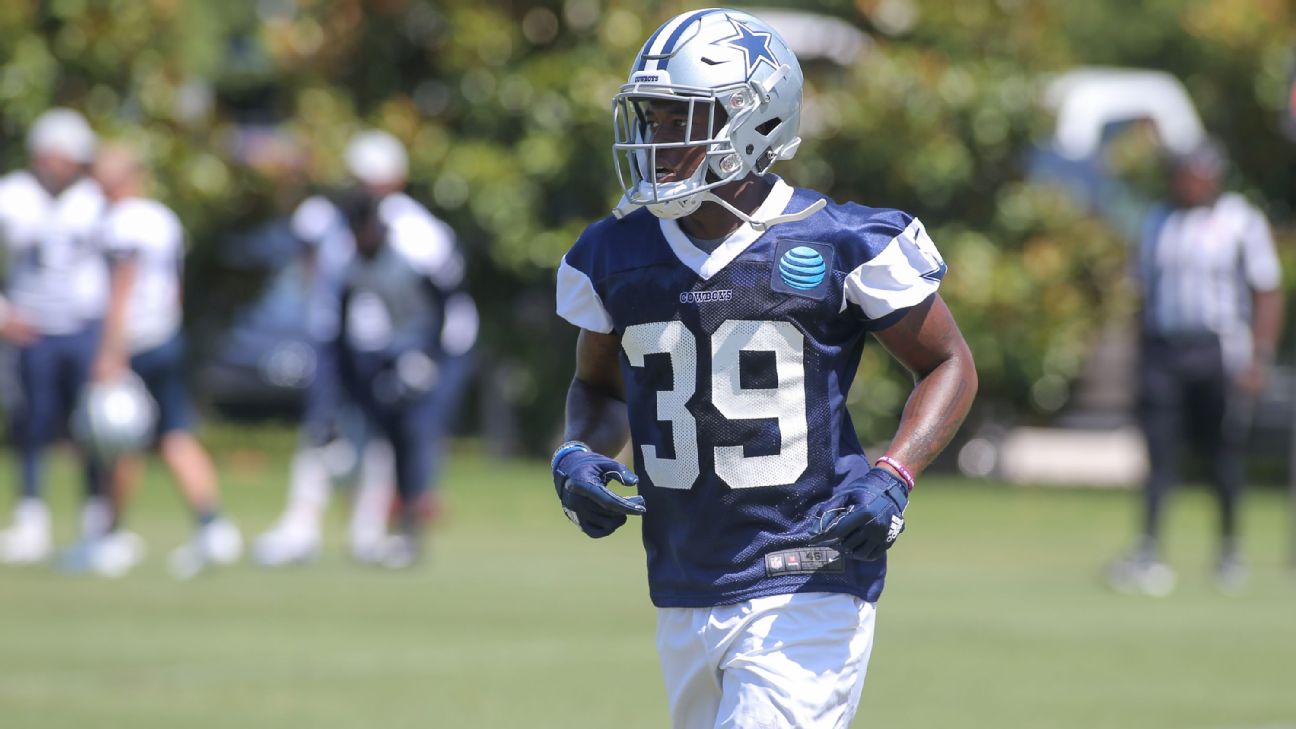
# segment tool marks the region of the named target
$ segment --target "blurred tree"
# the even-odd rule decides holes
[[[341,181],[339,151],[351,132],[367,124],[390,129],[411,147],[413,192],[459,229],[471,256],[471,278],[483,307],[486,390],[521,419],[517,438],[529,450],[543,450],[557,427],[575,333],[552,314],[552,274],[558,259],[587,223],[607,213],[618,195],[610,161],[610,100],[638,46],[658,23],[693,4],[652,0],[245,0],[215,4],[170,0],[10,0],[0,4],[0,159],[8,168],[23,162],[21,136],[33,116],[55,102],[83,108],[100,130],[141,140],[159,167],[160,195],[184,216],[195,246],[191,297],[247,296],[246,276],[230,277],[214,261],[225,237],[286,212],[308,187]],[[1290,28],[1296,27],[1296,9],[1276,0],[1152,0],[1137,4],[1114,0],[981,0],[954,4],[933,0],[821,0],[799,6],[856,26],[871,39],[851,61],[808,58],[804,147],[781,172],[793,182],[872,205],[902,207],[921,216],[951,264],[945,291],[979,359],[985,402],[995,402],[1027,417],[1059,409],[1099,326],[1123,310],[1123,243],[1057,193],[1023,181],[1023,150],[1048,135],[1050,120],[1038,101],[1046,75],[1087,63],[1166,69],[1185,80],[1207,123],[1235,155],[1242,187],[1279,221],[1291,221],[1296,149],[1279,136],[1292,65]],[[884,437],[893,424],[905,389],[884,357],[866,357],[853,404],[864,437]]]

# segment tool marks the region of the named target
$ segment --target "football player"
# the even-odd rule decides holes
[[[329,500],[332,474],[327,446],[339,428],[339,413],[351,413],[353,403],[345,396],[336,368],[341,283],[355,255],[356,241],[351,227],[336,201],[317,194],[304,201],[293,214],[292,229],[310,252],[312,275],[309,318],[311,334],[317,343],[317,366],[306,401],[301,445],[293,459],[287,505],[280,519],[254,543],[253,557],[267,567],[307,561],[318,553],[322,519]],[[468,358],[477,334],[477,311],[471,298],[461,289],[463,266],[450,229],[404,192],[409,164],[404,147],[393,135],[371,129],[354,135],[343,154],[346,167],[354,182],[353,194],[378,202],[376,210],[384,229],[419,239],[436,262],[437,276],[443,286],[458,292],[447,300],[441,321],[444,358],[437,379],[437,411],[434,437],[426,444],[432,463],[428,477],[434,472],[444,434],[469,371]],[[350,526],[351,554],[362,563],[402,563],[408,557],[401,540],[388,540],[386,530],[392,487],[396,479],[393,449],[379,431],[352,434],[362,453]],[[413,507],[435,511],[436,493],[425,491],[425,504]]]
[[[185,379],[185,344],[181,327],[184,236],[180,220],[166,205],[147,197],[147,175],[135,151],[121,144],[102,149],[94,163],[94,174],[109,202],[99,230],[99,241],[111,268],[109,304],[100,345],[90,374],[93,383],[115,382],[133,373],[140,379],[157,406],[155,446],[195,517],[196,527],[192,539],[171,554],[170,569],[177,577],[188,578],[210,566],[233,563],[242,552],[242,539],[238,528],[220,513],[218,475],[210,456],[193,433],[195,418]],[[126,547],[132,543],[131,535],[120,529],[125,504],[141,473],[139,460],[124,456],[111,465],[117,530],[87,547],[85,567],[117,575],[129,568],[138,555]]]
[[[20,462],[20,495],[10,528],[0,531],[0,563],[24,564],[44,560],[51,552],[50,517],[41,493],[43,451],[61,434],[87,376],[97,344],[107,296],[107,269],[92,237],[105,203],[97,185],[85,174],[94,154],[97,139],[84,118],[76,111],[60,108],[44,112],[31,127],[27,141],[32,167],[0,177],[0,238],[6,253],[5,295],[0,298],[0,338],[16,357],[17,383],[5,396]],[[103,494],[105,481],[101,467],[87,456],[84,463],[88,499],[82,514],[82,537],[91,538],[103,534],[110,520],[110,509]]]
[[[339,301],[338,332],[334,347],[339,377],[346,395],[361,408],[369,427],[390,443],[396,472],[395,533],[388,538],[379,563],[397,569],[411,564],[420,556],[424,498],[439,464],[448,417],[463,392],[468,359],[448,337],[447,321],[457,307],[472,303],[460,289],[464,265],[448,227],[429,214],[388,218],[381,208],[401,202],[394,198],[377,199],[361,188],[342,200],[339,206],[355,239],[355,255],[342,274]]]
[[[660,27],[641,48],[614,102],[615,152],[625,195],[612,215],[589,226],[559,265],[557,313],[581,329],[566,410],[566,438],[552,458],[553,479],[565,514],[588,536],[605,537],[634,516],[641,516],[651,599],[658,609],[657,642],[674,727],[845,727],[855,713],[873,640],[875,607],[882,593],[887,551],[905,527],[905,509],[916,479],[953,436],[972,403],[978,381],[969,349],[937,289],[947,268],[920,220],[899,210],[835,203],[813,190],[794,188],[769,172],[776,161],[791,158],[798,147],[803,78],[797,60],[775,30],[749,13],[708,8],[681,14]],[[870,462],[856,436],[845,405],[867,332],[913,373],[914,387],[890,447]],[[612,459],[629,438],[633,446],[634,471]],[[638,486],[638,495],[625,497],[607,487],[612,480]]]
[[[324,514],[330,500],[333,478],[345,475],[356,458],[329,457],[332,452],[360,458],[350,532],[351,552],[362,560],[381,552],[394,477],[389,444],[355,428],[356,412],[341,396],[331,344],[336,337],[339,278],[354,254],[354,240],[343,216],[329,197],[320,193],[306,198],[291,215],[291,232],[302,244],[308,279],[306,326],[315,346],[315,368],[306,393],[299,445],[292,459],[286,508],[273,525],[253,542],[252,558],[263,566],[283,566],[309,561],[318,556]],[[355,183],[379,197],[403,190],[408,163],[404,148],[394,136],[375,130],[354,135],[344,152],[344,162]]]

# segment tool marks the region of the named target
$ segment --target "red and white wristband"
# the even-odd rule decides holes
[[[885,464],[895,470],[910,492],[914,489],[916,484],[914,476],[910,470],[897,460],[889,456],[884,455],[877,459],[874,466]]]

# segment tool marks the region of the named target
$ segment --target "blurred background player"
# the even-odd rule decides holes
[[[396,474],[395,533],[388,537],[375,561],[392,568],[406,567],[419,557],[421,528],[440,495],[428,490],[440,462],[447,423],[461,396],[469,369],[462,342],[449,335],[455,328],[446,324],[452,317],[462,318],[471,302],[460,290],[464,266],[448,227],[406,198],[376,198],[364,190],[356,190],[342,201],[341,207],[355,240],[356,254],[344,272],[339,299],[339,328],[334,350],[343,391],[362,410],[368,427],[390,442]]]
[[[76,399],[87,378],[98,340],[107,294],[107,268],[92,236],[105,206],[99,187],[84,174],[95,152],[96,138],[85,119],[76,111],[60,108],[45,112],[34,122],[27,139],[31,169],[13,172],[0,180],[0,234],[5,246],[7,268],[4,298],[0,298],[0,339],[16,350],[17,388],[6,396],[12,432],[20,457],[20,495],[10,528],[0,533],[0,563],[31,563],[46,559],[51,549],[50,517],[42,495],[43,453],[63,432]],[[82,536],[90,539],[103,534],[108,527],[110,510],[103,495],[104,474],[97,464],[83,454],[87,501],[82,513]]]
[[[1143,491],[1140,541],[1131,554],[1113,565],[1108,578],[1115,588],[1163,595],[1173,589],[1176,575],[1162,559],[1161,528],[1165,498],[1178,481],[1184,435],[1189,435],[1202,456],[1219,502],[1217,586],[1228,591],[1239,589],[1246,577],[1238,542],[1238,512],[1245,479],[1243,457],[1254,401],[1266,385],[1280,335],[1284,302],[1279,261],[1266,217],[1239,194],[1221,192],[1227,161],[1222,149],[1210,141],[1187,153],[1170,156],[1170,199],[1143,214],[1136,271],[1142,294],[1138,417],[1146,439],[1151,470]]]
[[[328,195],[316,194],[301,202],[291,218],[292,233],[302,244],[310,278],[307,316],[308,330],[315,343],[315,368],[305,400],[300,445],[292,460],[288,501],[282,516],[271,529],[255,541],[253,559],[268,567],[310,560],[318,553],[321,536],[321,523],[331,495],[332,480],[350,471],[359,457],[348,539],[354,556],[364,562],[382,550],[395,479],[390,444],[364,431],[363,417],[341,393],[332,344],[337,335],[338,297],[341,276],[355,252],[354,238],[340,210]],[[407,154],[398,140],[382,131],[368,131],[353,136],[344,153],[344,161],[353,184],[379,197],[403,189],[407,174]]]
[[[111,145],[100,151],[93,170],[106,198],[107,206],[98,239],[110,266],[110,297],[101,340],[91,373],[93,383],[111,383],[136,373],[157,405],[156,448],[194,515],[197,528],[191,540],[172,553],[169,565],[176,576],[190,577],[209,565],[233,563],[242,551],[242,538],[236,526],[220,515],[218,476],[211,458],[192,432],[195,418],[185,378],[185,345],[182,329],[184,235],[180,220],[167,206],[147,197],[148,177],[135,151],[123,145]],[[117,572],[129,569],[130,550],[121,547],[134,539],[120,528],[127,499],[142,475],[140,460],[125,456],[110,466],[116,530],[91,548],[113,556],[111,570]],[[92,552],[90,567],[99,563]]]
[[[321,524],[330,496],[332,478],[338,469],[331,466],[329,442],[349,441],[361,454],[348,538],[353,556],[365,563],[383,563],[388,548],[387,523],[397,476],[391,444],[380,434],[366,427],[367,420],[342,391],[334,346],[339,333],[339,305],[343,277],[354,256],[356,243],[352,228],[336,203],[322,194],[307,198],[293,214],[292,229],[309,253],[312,277],[308,324],[317,349],[315,373],[307,395],[301,441],[292,463],[288,503],[275,525],[254,543],[253,557],[261,564],[273,566],[309,560],[319,551]],[[384,225],[427,237],[427,251],[442,258],[438,275],[439,284],[451,290],[462,285],[463,261],[454,246],[452,231],[404,193],[408,171],[408,157],[399,140],[384,131],[372,130],[356,134],[345,149],[344,162],[353,182],[353,191],[377,202],[377,213]],[[429,433],[430,478],[435,474],[442,442],[470,368],[467,357],[476,339],[477,319],[475,305],[464,291],[447,298],[441,321],[443,345],[435,386],[437,405]],[[431,515],[440,510],[439,495],[433,490],[419,507]]]

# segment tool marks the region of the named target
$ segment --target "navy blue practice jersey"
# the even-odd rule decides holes
[[[643,531],[652,601],[659,607],[699,607],[730,603],[766,595],[805,591],[840,592],[874,602],[880,596],[886,564],[841,559],[834,549],[807,547],[831,495],[865,474],[871,466],[856,436],[845,405],[867,331],[887,326],[935,293],[946,267],[919,220],[901,211],[833,203],[805,220],[775,225],[763,234],[744,224],[709,254],[695,247],[674,221],[658,219],[642,208],[622,219],[606,218],[591,225],[565,257],[558,273],[558,313],[580,328],[621,335],[621,357],[639,490],[646,502]],[[777,181],[756,219],[802,210],[824,196]]]

